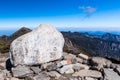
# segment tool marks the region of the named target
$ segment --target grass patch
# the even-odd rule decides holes
[[[0,52],[3,53],[9,52],[9,49],[10,45],[9,44],[2,41],[0,41]]]

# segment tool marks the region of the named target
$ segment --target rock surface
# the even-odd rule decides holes
[[[25,77],[29,74],[32,74],[33,73],[30,69],[29,67],[19,66],[15,68],[12,68],[12,73],[14,77],[21,78]]]
[[[31,32],[28,33],[22,36],[21,36],[13,41],[10,48],[11,59],[11,63],[12,62],[14,66],[21,65],[36,65],[47,62],[55,60],[61,58],[64,44],[64,39],[61,33],[56,30],[52,25],[42,24],[40,26]]]
[[[38,67],[33,67],[29,68],[36,74],[39,74],[41,71],[42,70]]]
[[[13,68],[9,71],[6,69],[2,69],[0,68],[1,69],[0,72],[0,80],[120,80],[120,73],[119,75],[120,70],[119,69],[120,65],[118,64],[116,64],[111,62],[109,63],[113,63],[111,64],[117,67],[106,67],[106,62],[105,64],[103,63],[96,63],[99,64],[103,64],[103,65],[100,70],[96,69],[95,68],[95,71],[93,67],[96,66],[96,65],[80,62],[86,60],[84,59],[79,57],[79,55],[75,55],[70,53],[66,53],[64,52],[62,53],[67,55],[63,55],[62,58],[54,61],[46,62],[48,63],[43,63],[38,65],[26,66],[17,66],[11,67]],[[73,59],[80,59],[80,61],[72,61],[70,60],[75,60]],[[99,61],[100,59],[101,58],[97,57],[96,56],[96,61],[97,59],[98,58]],[[92,61],[89,59],[85,61],[88,61],[86,62]],[[107,59],[103,58],[102,59],[105,59],[103,60],[107,61]]]
[[[99,70],[104,67],[106,67],[110,68],[112,64],[112,62],[104,58],[100,57],[92,57],[91,61],[92,60],[93,67],[94,66]]]
[[[111,69],[104,69],[105,79],[106,80],[120,80],[120,76],[115,72]]]
[[[78,76],[82,77],[86,76],[87,77],[100,78],[102,77],[102,74],[100,72],[93,70],[80,70],[79,72],[75,72],[72,76]]]

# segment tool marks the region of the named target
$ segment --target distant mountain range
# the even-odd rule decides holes
[[[102,35],[106,33],[112,33],[110,34],[120,35],[120,31],[111,31],[97,30],[92,29],[94,30],[84,29],[83,29],[75,27],[71,27],[65,28],[67,27],[61,28],[57,27],[56,26],[57,30],[67,32],[71,31],[69,32],[74,32],[87,33],[91,35]],[[11,35],[16,31],[18,30],[14,29],[11,29],[13,30],[0,30],[0,36],[5,35],[10,36]],[[31,30],[32,30],[32,29],[31,28]]]
[[[97,38],[109,41],[120,42],[120,35],[118,35],[110,33],[98,34],[92,34],[88,32],[84,32],[86,33],[80,33],[88,37],[93,38]]]
[[[71,42],[77,45],[78,46],[80,46],[84,48],[90,53],[92,54],[90,55],[96,56],[100,56],[104,57],[111,58],[118,60],[120,59],[120,37],[119,35],[115,35],[108,33],[107,33],[103,35],[98,35],[100,36],[96,35],[90,35],[86,33],[72,32],[74,33],[68,32],[62,32],[64,36],[65,37],[66,37],[71,40]]]
[[[75,32],[65,31],[61,31],[65,39],[65,42],[64,51],[71,52],[77,54],[82,52],[83,53],[87,54],[91,56],[100,56],[110,58],[117,60],[120,60],[120,35],[113,34],[111,33],[99,32],[95,33],[87,32]],[[8,36],[4,35],[0,37],[0,48],[1,52],[8,52],[9,50],[9,46],[14,39],[16,39],[16,38],[29,32],[33,30],[26,28],[24,27],[20,29],[12,34],[13,35]],[[8,46],[4,46],[5,44],[5,42]]]

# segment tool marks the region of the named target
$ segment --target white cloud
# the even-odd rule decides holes
[[[97,8],[89,6],[79,6],[79,9],[83,11],[83,13],[84,11],[86,15],[85,18],[86,18],[90,17],[97,9]]]
[[[82,9],[84,12],[91,13],[95,12],[97,9],[97,8],[89,6],[84,7],[86,6],[79,6],[79,9]]]

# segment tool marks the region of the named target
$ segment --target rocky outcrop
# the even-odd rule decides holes
[[[47,62],[55,60],[61,58],[64,44],[64,39],[61,33],[56,30],[52,25],[42,24],[40,26],[31,32],[19,37],[20,38],[15,39],[12,43],[10,49],[10,56],[11,54],[10,58],[14,66],[21,65],[36,65]]]
[[[79,54],[81,51],[78,47],[71,42],[66,36],[65,38],[65,42],[63,50],[66,52],[70,53],[70,52],[75,54]]]

